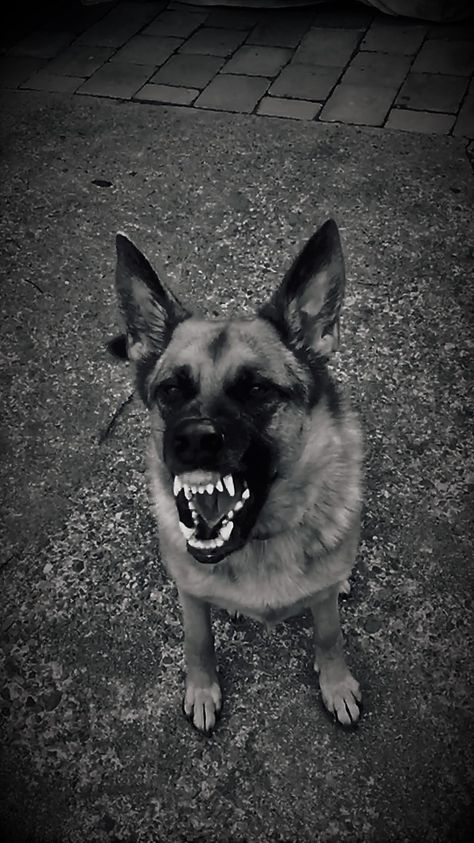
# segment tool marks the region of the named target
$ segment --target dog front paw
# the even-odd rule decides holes
[[[350,727],[356,724],[360,718],[362,697],[359,684],[348,670],[341,678],[330,677],[321,672],[319,677],[319,681],[323,702],[329,713],[333,715],[340,724],[346,727]]]
[[[343,597],[349,597],[351,593],[351,584],[348,578],[339,583],[339,595]]]
[[[209,735],[215,727],[222,705],[222,695],[220,687],[217,681],[211,683],[206,685],[203,681],[194,681],[188,678],[186,682],[186,688],[183,703],[183,710],[186,716],[196,729],[205,734]]]

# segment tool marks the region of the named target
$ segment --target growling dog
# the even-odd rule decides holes
[[[221,707],[221,690],[217,673],[210,614],[211,604],[272,624],[309,607],[314,620],[315,663],[324,704],[342,725],[353,725],[359,718],[360,689],[345,662],[338,607],[338,591],[346,590],[359,539],[361,496],[361,436],[356,418],[339,395],[327,369],[328,358],[338,345],[340,316],[345,284],[343,255],[336,223],[330,219],[309,239],[275,293],[253,318],[207,319],[192,314],[163,283],[141,252],[122,234],[117,235],[117,291],[126,326],[126,354],[135,364],[138,390],[151,415],[151,445],[150,470],[153,502],[158,521],[162,556],[178,588],[183,615],[187,675],[183,709],[198,730],[211,732]],[[125,348],[125,337],[114,345]]]

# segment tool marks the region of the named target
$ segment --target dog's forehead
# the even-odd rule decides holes
[[[206,320],[193,317],[177,326],[168,347],[166,357],[175,366],[189,366],[194,373],[201,375],[207,370],[229,379],[243,366],[253,366],[277,377],[282,375],[282,364],[287,355],[287,351],[274,328],[264,320],[257,317],[253,319]]]

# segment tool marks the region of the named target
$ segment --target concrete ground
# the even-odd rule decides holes
[[[2,747],[0,774],[2,839],[12,843],[52,843],[180,841],[419,843],[450,843],[470,839],[470,799],[474,783],[472,743],[472,431],[474,411],[469,365],[472,357],[473,173],[465,139],[108,100],[42,92],[13,91],[2,98],[0,183],[2,195],[2,444],[1,679]],[[182,637],[176,593],[160,564],[157,531],[148,509],[144,455],[148,418],[131,395],[131,371],[108,358],[104,343],[119,327],[113,284],[115,231],[122,228],[152,257],[159,255],[180,298],[205,303],[209,313],[248,311],[274,288],[302,240],[331,214],[340,224],[347,259],[348,287],[342,338],[333,372],[361,412],[367,439],[367,489],[362,540],[350,598],[341,608],[350,661],[365,693],[365,714],[357,731],[341,732],[323,712],[311,667],[310,624],[307,616],[282,624],[270,635],[251,620],[232,621],[225,612],[215,612],[215,628],[226,704],[219,727],[210,739],[201,738],[181,716]]]

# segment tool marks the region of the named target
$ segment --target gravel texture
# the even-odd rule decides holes
[[[0,130],[5,147],[0,169],[3,214],[2,353],[3,418],[0,707],[2,716],[1,817],[7,843],[146,843],[150,841],[376,843],[467,841],[468,803],[474,779],[469,727],[472,722],[472,532],[469,521],[473,498],[472,433],[474,406],[468,368],[472,357],[473,177],[463,142],[454,139],[122,103],[24,93],[3,99]],[[146,414],[132,398],[105,436],[113,416],[131,394],[130,369],[112,362],[103,346],[119,325],[113,289],[114,232],[124,230],[153,258],[159,254],[179,295],[213,312],[248,312],[277,282],[301,242],[330,214],[337,218],[345,246],[349,281],[340,351],[334,364],[336,377],[351,392],[364,420],[367,445],[367,494],[362,541],[350,599],[341,608],[351,662],[365,692],[365,716],[356,732],[341,732],[323,713],[311,667],[310,619],[304,615],[267,634],[257,623],[215,612],[215,628],[226,701],[220,725],[210,740],[197,735],[181,715],[182,635],[175,590],[160,565],[157,532],[148,509],[145,472]]]

